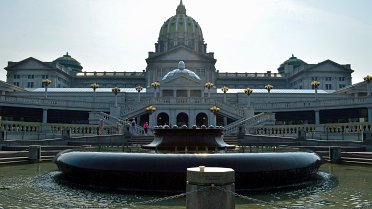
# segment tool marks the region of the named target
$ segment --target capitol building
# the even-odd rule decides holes
[[[346,123],[364,123],[370,131],[372,118],[372,99],[369,85],[370,77],[367,75],[364,82],[352,84],[352,76],[353,70],[350,64],[338,63],[329,59],[321,60],[317,63],[307,63],[305,58],[299,58],[292,54],[288,59],[278,64],[278,68],[263,72],[223,72],[215,67],[217,60],[212,52],[208,52],[200,23],[188,15],[185,6],[181,0],[174,15],[167,19],[160,28],[154,51],[149,52],[145,60],[147,65],[145,70],[130,72],[98,72],[84,71],[84,63],[80,63],[78,58],[68,53],[54,60],[44,61],[31,57],[15,62],[11,62],[4,68],[7,72],[7,81],[0,83],[0,114],[2,122],[11,121],[47,124],[96,124],[103,119],[108,126],[134,118],[139,126],[149,121],[150,126],[170,124],[171,125],[185,126],[217,125],[226,127],[226,132],[237,132],[238,127],[252,128],[266,126],[341,124]]]

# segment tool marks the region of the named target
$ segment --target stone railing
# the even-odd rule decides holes
[[[306,139],[312,139],[335,140],[361,140],[363,133],[372,133],[372,122],[356,122],[354,123],[336,123],[316,125],[315,124],[297,125],[282,125],[262,126],[258,126],[251,128],[254,134],[262,135],[283,136],[290,136],[295,137],[299,136],[303,132]]]
[[[1,129],[4,133],[4,140],[38,140],[43,139],[62,138],[62,133],[64,130],[68,130],[71,136],[81,136],[98,135],[98,131],[99,129],[98,125],[80,124],[55,124],[51,123],[45,124],[37,122],[29,122],[7,121],[0,121],[0,125]],[[113,125],[106,125],[103,129],[102,135],[120,134],[121,130],[117,127]]]
[[[130,121],[126,121],[116,117],[110,115],[103,112],[94,112],[90,113],[91,120],[96,120],[97,122],[101,119],[103,119],[105,124],[109,125],[110,126],[114,126],[118,128],[116,129],[120,129],[130,126]],[[144,133],[144,131],[143,127],[137,124],[136,125],[136,129],[137,135],[140,135]]]
[[[38,133],[36,132],[41,132],[41,123],[33,122],[27,122],[9,121],[0,121],[1,128],[1,131],[12,132],[33,132]]]
[[[275,114],[273,113],[261,113],[259,114],[249,118],[243,118],[236,121],[226,126],[224,130],[225,135],[228,135],[237,134],[240,126],[244,126],[245,130],[249,129],[254,126],[257,125],[261,124],[265,122],[272,121],[274,122],[275,120]]]
[[[259,78],[266,77],[271,77],[269,78],[276,77],[280,78],[282,77],[281,74],[277,73],[273,73],[269,72],[265,73],[236,73],[222,72],[217,74],[217,76],[221,78],[236,78],[253,77],[261,77]]]
[[[0,98],[0,103],[6,103],[6,105],[13,104],[17,106],[37,107],[56,108],[60,108],[67,109],[65,108],[74,109],[79,109],[83,110],[92,109],[100,109],[109,110],[111,105],[112,104],[106,103],[95,103],[83,101],[67,100],[52,99],[38,98],[7,96],[1,95]]]
[[[240,118],[245,116],[245,114],[244,109],[239,106],[235,104],[236,105],[227,104],[222,102],[216,101],[214,101],[214,104],[222,109],[221,110],[221,111],[225,111],[231,114],[232,114],[236,115],[234,116]]]
[[[340,99],[320,100],[316,101],[314,100],[304,101],[282,102],[260,103],[253,103],[253,107],[254,107],[256,111],[284,111],[306,110],[313,109],[325,109],[329,108],[336,109],[344,108],[350,106],[357,107],[358,105],[362,107],[369,106],[372,102],[372,97],[359,97],[357,98],[346,98]]]

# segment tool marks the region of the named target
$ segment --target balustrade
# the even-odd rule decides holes
[[[340,139],[348,137],[349,138],[355,138],[359,139],[361,134],[365,132],[372,132],[372,122],[358,122],[354,123],[339,123],[325,124],[318,126],[314,124],[298,125],[284,125],[262,126],[253,127],[253,129],[255,134],[264,135],[287,136],[297,136],[300,130],[304,132],[311,138],[313,137],[318,138],[323,138],[330,139],[332,135],[332,137],[337,139],[338,134]],[[320,126],[320,130],[316,129]]]

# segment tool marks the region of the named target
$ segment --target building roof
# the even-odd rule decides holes
[[[92,88],[48,88],[48,92],[52,92],[59,93],[67,92],[71,93],[76,92],[93,92]],[[134,88],[120,88],[120,92],[123,93],[123,92],[128,93],[138,93],[136,89]],[[112,92],[112,88],[98,88],[97,87],[96,92]],[[32,92],[45,92],[45,88],[38,88],[34,89],[26,89]],[[146,88],[143,88],[141,92],[142,93],[146,93]]]
[[[315,92],[315,90],[311,89],[271,89],[270,92],[272,94],[314,94]],[[230,89],[225,93],[244,93],[244,89]],[[264,94],[269,92],[265,89],[251,89],[253,90],[253,94],[256,93]],[[334,90],[324,90],[318,89],[317,93],[320,94],[329,94],[334,92]],[[223,93],[221,89],[219,87],[217,90],[217,93]]]
[[[314,90],[312,89],[271,89],[270,93],[273,94],[314,94]],[[90,88],[48,88],[48,92],[54,92],[59,93],[66,92],[92,92],[94,91]],[[120,92],[123,93],[123,92],[130,93],[138,93],[135,88],[120,88]],[[244,93],[244,89],[230,89],[225,93]],[[324,90],[318,89],[318,94],[329,94],[335,92],[334,90]],[[112,88],[98,88],[97,87],[96,92],[112,92]],[[263,94],[267,93],[267,89],[253,89],[253,94],[258,93]],[[28,89],[29,91],[34,92],[45,92],[45,88],[38,88],[34,89]],[[216,92],[219,93],[223,93],[219,87]],[[142,93],[146,93],[146,88],[143,88],[141,92]]]

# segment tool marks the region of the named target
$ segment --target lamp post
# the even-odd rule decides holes
[[[369,85],[371,80],[372,80],[372,76],[368,75],[365,77],[364,76],[364,81],[366,81],[367,85],[367,96],[370,96],[371,95],[370,90],[370,89]]]
[[[157,125],[156,116],[155,114],[155,116],[151,116],[153,112],[154,113],[157,109],[157,108],[153,106],[149,106],[145,108],[147,112],[148,110],[149,114],[149,124],[153,124]]]
[[[250,107],[250,95],[252,94],[253,90],[250,88],[246,88],[245,90],[244,88],[244,93],[248,95],[248,107]]]
[[[142,91],[143,87],[139,85],[135,87],[135,88],[138,93],[138,102],[140,102],[140,92]]]
[[[208,90],[208,97],[210,97],[210,89],[215,85],[213,83],[209,82],[208,81],[205,85],[205,88],[209,89]]]
[[[146,110],[149,111],[150,116],[153,112],[155,112],[157,108],[153,106],[148,106],[150,107],[146,107]]]
[[[90,84],[90,88],[94,89],[93,90],[93,103],[95,103],[96,97],[96,89],[99,88],[99,84],[95,83],[91,83],[93,84]]]
[[[117,100],[117,96],[119,92],[120,94],[120,88],[116,87],[112,88],[112,91],[115,95],[115,107],[119,106],[116,104],[118,103]]]
[[[226,104],[226,92],[230,89],[226,86],[224,86],[221,88],[221,92],[222,90],[224,94],[224,101]]]
[[[270,104],[270,95],[271,89],[274,87],[270,84],[268,84],[264,86],[265,88],[266,90],[267,88],[268,94],[268,101]]]
[[[157,88],[161,87],[160,86],[160,82],[156,81],[156,82],[151,83],[151,85],[154,89],[154,96],[156,99],[156,92]]]
[[[318,99],[317,91],[320,84],[320,82],[318,81],[312,81],[311,84],[312,86],[315,90],[315,100],[319,100]]]
[[[220,108],[216,106],[214,106],[210,108],[210,110],[214,115],[214,125],[217,125],[217,114],[220,110]]]
[[[42,79],[42,83],[45,89],[45,98],[47,98],[47,91],[48,87],[52,82],[52,81],[48,79],[44,79],[43,81]]]

